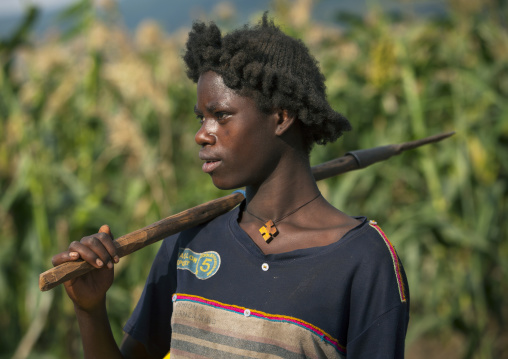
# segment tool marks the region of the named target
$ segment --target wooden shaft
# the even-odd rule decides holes
[[[118,238],[115,242],[119,256],[122,257],[132,253],[148,245],[174,234],[203,223],[229,211],[238,205],[244,198],[244,194],[238,191],[231,194],[205,203],[166,218]],[[312,171],[316,181],[335,176],[350,171],[362,168],[400,153],[405,150],[414,148],[425,144],[439,141],[452,135],[454,133],[447,133],[397,145],[388,145],[364,150],[354,151],[336,159],[312,167]],[[77,277],[93,270],[93,266],[83,260],[71,262],[67,262],[52,268],[40,274],[39,285],[41,291],[47,291],[66,281]]]
[[[236,192],[231,194],[205,203],[158,221],[150,225],[120,237],[114,241],[120,258],[121,257],[128,255],[148,245],[174,234],[208,221],[216,217],[229,211],[240,203],[244,199],[244,195],[240,192]],[[39,283],[39,287],[41,291],[46,291],[66,281],[87,273],[96,268],[84,261],[77,261],[73,262],[67,262],[52,268],[40,274]]]

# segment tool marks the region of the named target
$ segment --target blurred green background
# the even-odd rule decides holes
[[[316,22],[310,17],[312,1],[274,1],[270,13],[286,32],[303,40],[320,63],[327,80],[328,95],[333,107],[347,116],[355,128],[336,143],[313,149],[312,164],[332,159],[352,150],[408,141],[446,131],[456,130],[456,135],[440,143],[413,150],[376,165],[319,183],[325,198],[350,215],[366,215],[378,221],[396,247],[405,266],[411,288],[411,318],[407,339],[407,358],[508,358],[507,307],[508,237],[508,14],[506,1],[448,0],[448,13],[433,17],[395,16],[373,7],[364,15],[338,14],[336,27]],[[192,112],[196,87],[186,78],[181,57],[188,28],[168,35],[156,22],[144,22],[133,32],[126,30],[114,1],[93,2],[81,0],[61,14],[74,25],[34,38],[32,29],[39,11],[29,9],[15,31],[0,42],[0,334],[0,358],[82,358],[80,340],[72,306],[61,287],[42,293],[38,289],[38,274],[51,267],[50,257],[107,222],[117,237],[190,207],[226,194],[214,188],[207,175],[201,172],[194,135],[199,125]],[[109,313],[115,335],[120,341],[123,325],[137,301],[152,260],[158,248],[157,243],[123,259],[117,267],[115,283],[108,295]],[[213,19],[226,30],[233,26],[233,11],[226,3],[218,7]]]

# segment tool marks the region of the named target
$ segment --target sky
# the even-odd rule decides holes
[[[75,0],[0,0],[0,17],[18,15],[22,14],[24,8],[29,5],[32,4],[47,10],[51,10],[61,8],[72,3]]]
[[[188,26],[192,23],[194,11],[199,8],[206,12],[214,8],[221,0],[117,0],[126,26],[130,29],[135,29],[139,23],[148,18],[158,21],[167,31],[172,32],[184,26]],[[357,13],[362,13],[370,6],[376,4],[388,10],[410,11],[419,15],[435,14],[446,10],[446,0],[315,0],[312,16],[317,20],[327,22],[334,22],[334,16],[339,10]],[[0,0],[0,38],[7,36],[15,29],[23,15],[24,9],[31,4],[38,6],[42,11],[35,28],[35,33],[42,33],[47,29],[55,26],[55,19],[60,11],[77,0]],[[226,0],[236,8],[237,20],[241,23],[246,22],[252,13],[267,10],[272,0]]]

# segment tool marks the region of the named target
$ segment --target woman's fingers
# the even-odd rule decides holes
[[[74,252],[66,251],[61,253],[60,253],[52,257],[52,262],[53,266],[56,266],[61,264],[65,262],[73,261],[79,259],[80,257],[78,252]]]
[[[70,244],[68,250],[58,254],[51,259],[54,266],[70,261],[74,261],[80,258],[89,263],[96,268],[102,268],[104,267],[113,268],[113,263],[119,263],[119,256],[117,252],[109,226],[103,225],[96,234],[84,237],[79,242],[75,241]]]
[[[115,263],[119,263],[119,255],[118,255],[116,246],[114,245],[113,238],[110,228],[108,225],[104,225],[100,227],[99,232],[99,236],[98,237],[108,252]],[[100,234],[104,233],[106,236]]]
[[[85,237],[79,242],[75,241],[70,244],[69,248],[69,252],[75,252],[79,253],[80,258],[89,263],[96,268],[102,268],[109,263],[111,263],[111,258],[109,254],[105,248],[100,240],[94,235]]]

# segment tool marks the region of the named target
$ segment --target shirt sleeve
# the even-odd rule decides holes
[[[374,359],[385,359],[404,358],[405,343],[405,339],[407,324],[407,303],[402,303],[384,314],[376,320],[363,332],[357,337],[347,344],[347,359],[353,359],[365,358]]]
[[[169,352],[171,339],[172,294],[176,291],[176,266],[177,252],[174,248],[177,241],[176,235],[165,239],[158,252],[153,263],[142,294],[131,316],[124,327],[124,331],[132,337],[143,344],[150,354],[158,356],[162,358]]]
[[[403,266],[393,246],[383,232],[376,226],[377,234],[367,235],[363,244],[364,251],[352,282],[351,291],[347,349],[347,359],[359,359],[404,358],[405,338],[409,320],[409,289]]]

